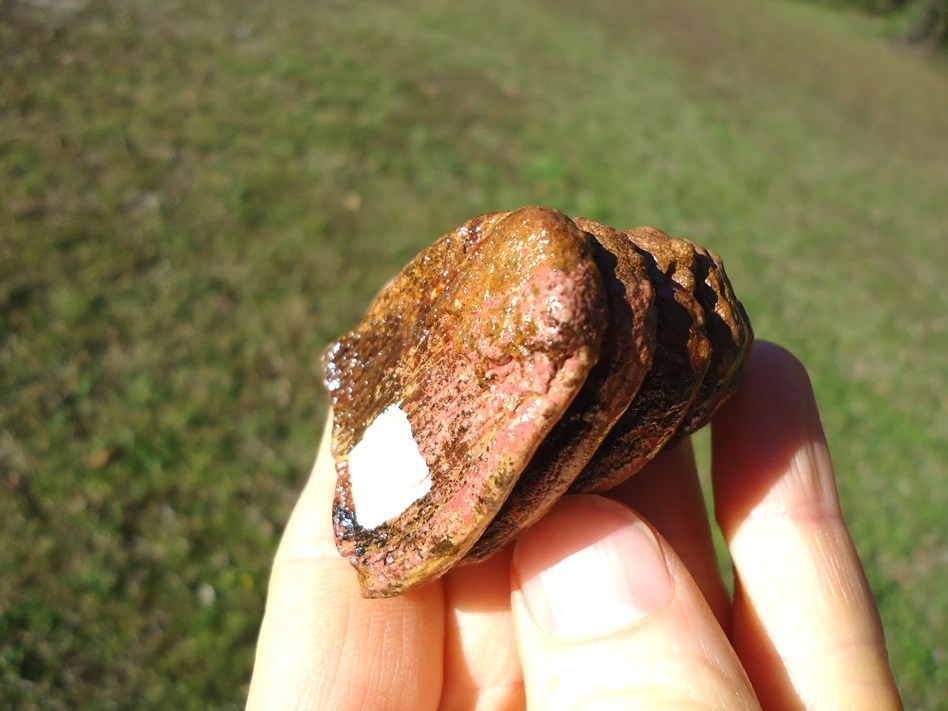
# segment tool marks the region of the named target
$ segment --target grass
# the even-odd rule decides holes
[[[326,405],[317,358],[323,344],[350,326],[391,272],[437,236],[477,213],[537,202],[623,226],[651,223],[719,250],[761,337],[787,344],[811,370],[838,470],[843,504],[883,616],[897,678],[909,709],[944,709],[948,677],[948,547],[946,465],[948,428],[948,294],[941,283],[948,264],[948,79],[924,61],[881,42],[865,24],[812,5],[721,0],[712,8],[698,0],[592,1],[582,10],[568,2],[390,3],[112,2],[34,3],[19,0],[0,6],[0,518],[0,703],[25,709],[241,708],[271,561],[283,523],[308,471]]]

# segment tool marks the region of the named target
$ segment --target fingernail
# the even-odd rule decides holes
[[[576,496],[566,498],[523,536],[518,544],[515,561],[520,590],[526,605],[539,627],[548,633],[564,638],[576,639],[611,633],[642,619],[663,606],[671,594],[670,577],[663,554],[651,529],[630,510],[619,504],[600,497]]]

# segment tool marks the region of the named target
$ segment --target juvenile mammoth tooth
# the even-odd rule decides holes
[[[569,491],[604,491],[636,472],[669,443],[701,427],[735,388],[753,336],[745,311],[734,296],[719,257],[711,251],[648,227],[621,231],[581,218],[572,220],[556,210],[530,207],[476,217],[443,237],[413,259],[377,297],[357,327],[331,344],[322,358],[334,416],[331,443],[338,478],[332,515],[338,549],[357,569],[362,593],[368,597],[390,597],[438,578],[454,564],[482,560],[515,538]]]
[[[438,576],[467,553],[496,515],[535,452],[568,407],[597,361],[608,315],[604,287],[586,234],[559,212],[530,208],[490,215],[467,222],[415,258],[379,296],[357,328],[331,345],[325,360],[333,412],[332,448],[339,476],[333,513],[337,546],[359,571],[362,590],[369,596],[394,595]]]

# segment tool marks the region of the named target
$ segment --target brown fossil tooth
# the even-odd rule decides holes
[[[630,405],[652,364],[656,335],[656,315],[653,290],[644,256],[629,248],[628,237],[615,230],[604,228],[591,237],[593,254],[606,288],[609,321],[598,361],[575,400],[541,445],[515,485],[505,504],[463,561],[474,562],[485,559],[541,518],[566,491],[592,457],[615,422]]]
[[[542,516],[565,491],[605,491],[637,471],[664,447],[702,426],[735,388],[753,336],[747,314],[735,296],[717,254],[649,227],[620,231],[580,218],[574,221],[554,210],[534,207],[473,218],[415,257],[379,294],[358,327],[329,346],[322,359],[333,408],[332,449],[338,477],[332,516],[337,546],[357,570],[363,594],[369,598],[395,595],[435,579],[455,563],[483,560]]]
[[[734,294],[720,257],[714,252],[694,243],[690,243],[697,255],[695,270],[696,287],[695,295],[704,310],[706,330],[711,346],[712,357],[701,387],[688,413],[679,427],[676,439],[691,434],[707,424],[716,410],[733,392],[739,383],[740,370],[747,355],[753,339],[753,331],[745,310]]]
[[[656,350],[652,367],[633,402],[606,437],[599,449],[569,490],[576,492],[603,492],[620,483],[639,470],[659,452],[676,434],[700,388],[711,359],[710,343],[705,333],[704,311],[694,294],[696,283],[694,273],[697,254],[688,243],[671,237],[654,228],[643,227],[623,231],[635,250],[647,259],[650,279],[655,287],[658,325]],[[609,228],[581,218],[575,222],[582,229],[596,235]]]
[[[539,208],[524,208],[511,213],[496,213],[469,221],[420,254],[379,294],[359,326],[329,346],[323,358],[333,411],[332,449],[338,476],[333,516],[338,549],[357,569],[364,596],[392,596],[436,578],[467,553],[493,519],[535,451],[576,396],[596,362],[606,325],[606,296],[587,236],[560,212]],[[358,446],[379,437],[384,444]],[[373,452],[386,458],[373,462]]]

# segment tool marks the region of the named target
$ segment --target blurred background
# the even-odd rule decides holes
[[[318,356],[326,343],[353,325],[377,289],[420,249],[474,214],[538,203],[621,227],[650,224],[718,250],[761,338],[778,341],[797,353],[811,372],[839,474],[843,506],[881,610],[898,683],[910,709],[948,709],[948,287],[948,76],[945,2],[730,0],[509,0],[386,2],[227,0],[0,0],[0,707],[29,709],[243,708],[272,554],[313,458],[327,404]]]

